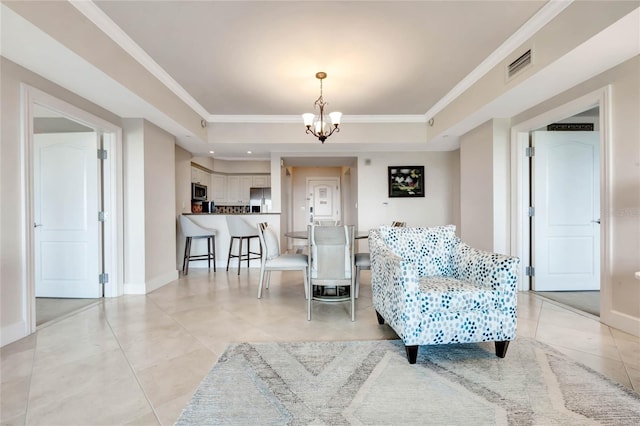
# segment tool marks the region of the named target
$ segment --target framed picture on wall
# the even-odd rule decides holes
[[[424,166],[388,166],[388,197],[425,197],[424,174]]]

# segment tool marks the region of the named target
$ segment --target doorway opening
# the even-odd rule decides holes
[[[329,206],[336,207],[331,209],[331,220],[337,220],[342,224],[357,225],[357,157],[348,156],[324,157],[309,157],[281,156],[281,194],[282,204],[281,227],[282,232],[301,231],[306,231],[308,224],[316,220],[324,219],[324,208]],[[309,195],[314,191],[307,187],[309,179],[322,180],[330,180],[334,183],[332,191],[320,192],[315,197]],[[305,247],[296,246],[296,241],[287,237],[287,249],[291,251],[297,251]],[[338,187],[337,192],[335,188],[336,183]],[[313,202],[319,204],[314,207]],[[319,218],[316,213],[321,213]]]
[[[606,267],[606,232],[608,224],[602,212],[607,208],[607,108],[608,89],[604,88],[514,127],[512,131],[512,171],[515,179],[512,191],[513,233],[516,252],[521,259],[521,290],[535,292],[543,297],[593,315],[600,315],[610,306],[607,288],[603,284],[602,275]],[[552,128],[575,129],[576,124],[592,123],[594,132],[547,132],[547,125],[558,124]]]
[[[24,284],[26,296],[24,309],[30,333],[47,322],[101,301],[104,296],[112,297],[122,294],[122,228],[121,130],[116,126],[34,88],[23,84],[24,132],[25,137],[23,154],[24,236],[27,251]]]

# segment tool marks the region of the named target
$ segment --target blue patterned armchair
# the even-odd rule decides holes
[[[419,345],[481,342],[494,340],[496,356],[503,358],[506,354],[509,342],[516,337],[517,305],[517,273],[519,258],[481,251],[464,244],[455,234],[455,226],[448,225],[430,228],[406,228],[382,227],[370,231],[369,240],[371,259],[371,276],[373,303],[380,324],[387,322],[404,342],[409,363],[416,363]]]

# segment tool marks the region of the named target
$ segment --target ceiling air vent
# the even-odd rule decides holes
[[[523,54],[510,64],[508,65],[507,70],[507,78],[510,79],[519,72],[529,66],[532,62],[531,53],[531,48]]]

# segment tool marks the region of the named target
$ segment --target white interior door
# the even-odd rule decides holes
[[[533,204],[535,208],[533,239],[533,264],[535,268],[533,287],[535,291],[555,291],[600,290],[600,235],[599,222],[600,218],[599,191],[599,132],[559,132],[533,132],[535,155],[533,161]]]
[[[309,178],[307,181],[307,194],[309,194],[309,223],[321,220],[340,220],[341,211],[340,198],[340,182],[338,178]]]
[[[34,134],[34,187],[35,249],[35,281],[36,297],[85,298],[101,298],[99,279],[101,269],[100,230],[98,218],[99,204],[99,188],[97,146],[97,134],[91,133]]]

